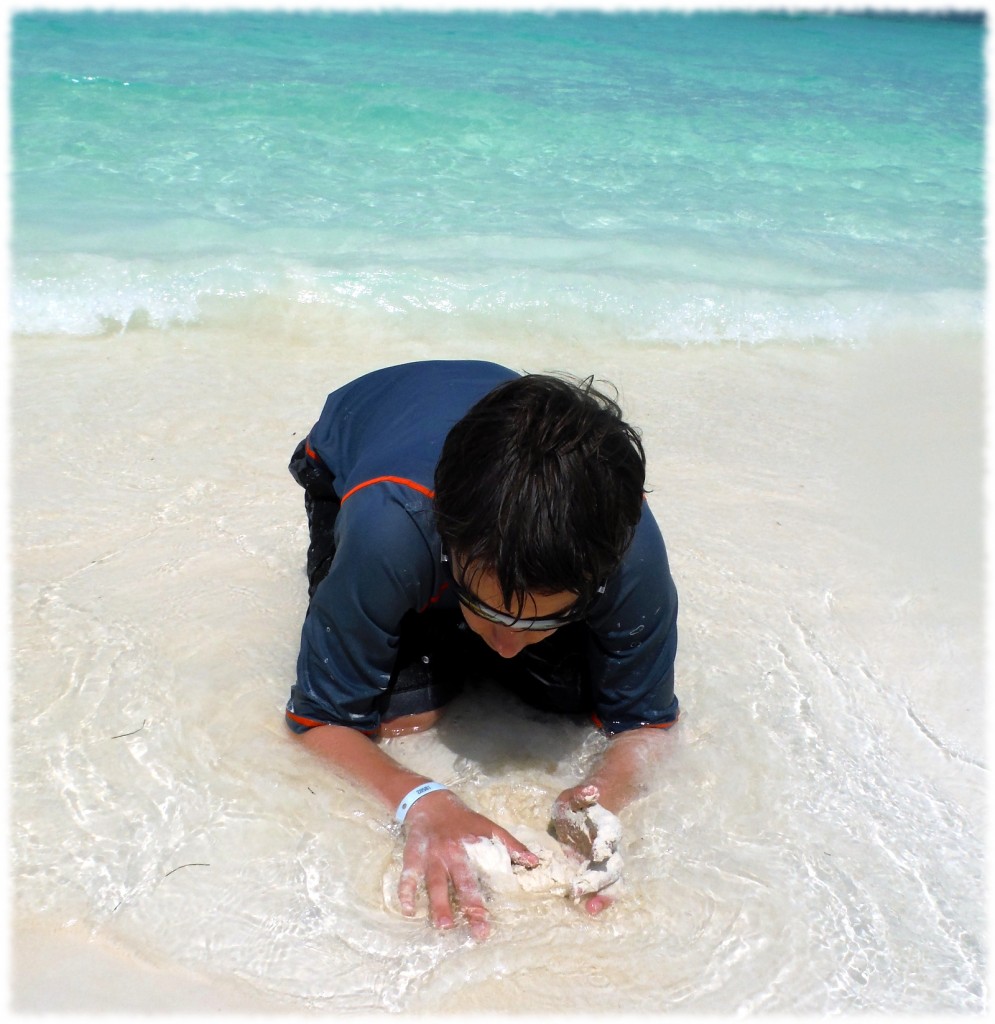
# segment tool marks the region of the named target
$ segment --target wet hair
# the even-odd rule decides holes
[[[618,402],[593,387],[593,378],[578,380],[557,376],[530,374],[501,384],[478,401],[447,435],[434,477],[437,529],[457,571],[490,572],[496,576],[507,610],[522,610],[527,593],[575,592],[583,604],[593,599],[602,581],[615,570],[631,540],[641,513],[645,475],[645,456],[639,434],[623,420]]]

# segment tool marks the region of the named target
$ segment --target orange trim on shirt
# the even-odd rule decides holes
[[[410,487],[431,499],[434,499],[434,491],[417,482],[408,479],[395,476],[381,476],[360,483],[351,488],[340,500],[340,504],[345,502],[348,498],[359,490],[373,484],[384,482],[390,482]]]
[[[325,726],[333,723],[324,721],[309,719],[291,712],[289,710],[285,712],[286,717],[301,725],[310,728]],[[375,730],[356,730],[368,735],[372,735]]]
[[[305,454],[310,458],[320,463],[321,461],[316,451],[311,447],[309,438],[305,438]]]
[[[449,586],[448,582],[443,582],[437,593],[428,600],[421,608],[417,610],[417,614],[420,614],[425,611],[431,606],[437,603],[441,598],[443,593],[447,590]]]
[[[309,719],[291,712],[289,710],[285,712],[286,717],[301,725],[309,728],[327,725],[331,723],[323,721]]]

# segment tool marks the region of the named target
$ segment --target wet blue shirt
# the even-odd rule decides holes
[[[379,724],[378,708],[389,683],[398,647],[400,622],[407,612],[458,606],[435,526],[432,489],[435,467],[448,432],[479,398],[517,373],[496,364],[476,361],[425,361],[376,370],[332,392],[307,440],[308,450],[330,472],[341,506],[335,525],[335,555],[328,574],[315,591],[303,625],[296,680],[287,707],[287,723],[297,732],[322,723],[336,723],[372,733]],[[610,735],[645,725],[668,726],[677,719],[677,702],[672,688],[677,639],[677,595],[660,531],[646,503],[631,545],[585,619],[593,635],[588,661],[595,694],[595,722]]]

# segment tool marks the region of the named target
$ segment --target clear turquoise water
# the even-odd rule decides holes
[[[391,317],[492,318],[502,324],[570,322],[634,342],[864,341],[902,327],[955,332],[980,325],[983,283],[983,23],[951,18],[713,14],[540,14],[36,13],[15,16],[12,35],[13,322],[20,332],[99,333],[138,323],[158,326],[249,318],[258,301]]]

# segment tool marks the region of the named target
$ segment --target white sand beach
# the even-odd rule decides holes
[[[984,997],[982,826],[987,772],[982,631],[982,357],[978,338],[939,347],[908,336],[867,350],[808,346],[582,347],[569,336],[500,338],[490,332],[280,319],[261,310],[251,334],[201,328],[89,338],[15,338],[11,369],[12,724],[11,728],[12,1006],[15,1013],[586,1012],[611,990],[638,1013],[829,1012],[842,1008],[978,1010]],[[482,945],[391,914],[379,889],[398,844],[378,806],[313,765],[281,723],[305,604],[303,500],[285,465],[331,389],[368,368],[416,358],[490,357],[522,370],[564,369],[613,381],[648,450],[650,500],[666,538],[682,603],[677,685],[683,712],[671,757],[648,794],[624,813],[627,895],[599,921],[587,921],[564,899],[494,906],[495,935]],[[600,740],[583,725],[526,713],[491,694],[463,696],[437,732],[391,742],[392,754],[446,781],[488,812],[539,826],[548,801],[597,754]]]

